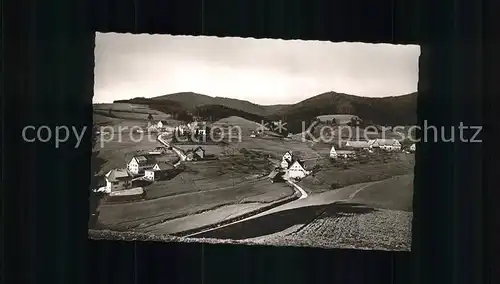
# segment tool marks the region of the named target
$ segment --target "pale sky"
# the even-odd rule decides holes
[[[212,96],[226,97],[247,100],[261,105],[295,103],[322,93],[331,91],[369,97],[397,96],[417,91],[418,75],[418,60],[421,48],[417,45],[401,45],[314,41],[239,38],[232,38],[158,35],[142,35],[107,33],[96,33],[94,103],[103,103],[136,97],[152,97],[181,92],[194,92]]]

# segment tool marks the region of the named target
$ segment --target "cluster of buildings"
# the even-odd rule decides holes
[[[103,191],[109,193],[125,190],[132,189],[134,181],[146,181],[151,182],[163,179],[163,178],[168,177],[175,167],[169,164],[157,162],[155,155],[136,155],[130,159],[125,168],[119,168],[110,170],[105,176],[106,185]]]
[[[200,135],[207,135],[206,127],[205,127],[196,121],[189,123],[177,126],[172,126],[168,125],[166,121],[161,121],[156,122],[152,121],[148,121],[147,131],[152,133],[159,132],[163,132],[176,133],[181,136],[187,135],[193,133]]]
[[[401,143],[395,139],[372,139],[374,140],[362,141],[358,140],[354,141],[346,141],[342,148],[344,150],[336,150],[333,145],[330,151],[330,158],[347,158],[353,155],[355,150],[362,150],[373,151],[374,149],[378,149],[386,151],[401,151],[402,147]],[[416,151],[416,145],[412,144],[409,148],[410,153]]]
[[[287,151],[283,156],[281,161],[280,166],[273,171],[268,176],[272,182],[282,181],[290,179],[301,179],[305,177],[311,173],[307,170],[303,161],[293,155],[291,151]]]
[[[256,129],[258,130],[251,131],[250,136],[252,138],[254,138],[259,137],[263,135],[263,131],[260,129]]]

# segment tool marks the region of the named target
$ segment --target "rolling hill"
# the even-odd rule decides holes
[[[152,100],[161,101],[165,100],[174,101],[180,104],[189,110],[193,111],[198,107],[209,105],[218,105],[233,109],[242,111],[263,117],[264,116],[268,116],[273,114],[287,105],[275,105],[265,106],[252,103],[248,101],[230,98],[218,97],[212,97],[202,94],[190,92],[183,92],[181,93],[176,93],[152,98]]]
[[[143,98],[137,98],[129,100],[115,101],[147,105],[151,109],[171,114],[178,119],[189,118],[190,114],[206,117],[212,117],[212,121],[231,116],[238,116],[252,121],[271,120],[285,120],[291,129],[301,128],[303,120],[308,124],[319,116],[324,118],[330,115],[352,115],[360,117],[366,124],[395,125],[412,125],[416,123],[417,119],[416,107],[417,103],[417,92],[405,95],[379,98],[363,97],[333,92],[323,93],[295,104],[287,105],[273,105],[265,106],[252,103],[248,101],[228,98],[215,97],[189,92],[171,94],[147,99]]]
[[[333,114],[345,114],[356,115],[366,122],[387,125],[408,125],[417,123],[417,93],[410,94],[399,96],[376,98],[363,97],[332,92],[327,92],[302,101],[296,104],[285,107],[281,109],[273,115],[274,118],[285,117],[285,121],[304,120],[311,119],[318,116]]]

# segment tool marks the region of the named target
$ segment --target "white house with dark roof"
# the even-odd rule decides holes
[[[394,139],[376,139],[369,142],[371,142],[370,144],[372,148],[378,148],[389,151],[400,151],[401,149],[401,144],[398,140]]]
[[[330,148],[330,152],[329,154],[330,158],[335,159],[338,157],[337,151],[336,150],[334,146],[332,144],[331,150]]]
[[[409,148],[409,149],[411,152],[415,152],[416,150],[416,145],[414,142]]]
[[[105,175],[106,185],[106,192],[111,192],[119,190],[123,190],[129,188],[131,185],[132,178],[133,178],[126,169],[114,169],[110,171]]]
[[[347,147],[355,149],[367,149],[371,148],[372,145],[367,141],[355,140],[357,141],[347,141],[345,145],[345,147]]]
[[[285,160],[292,161],[293,156],[291,151],[288,151],[283,155],[282,160]]]
[[[294,160],[296,161],[291,162],[289,166],[286,170],[285,176],[286,178],[297,179],[301,179],[310,174],[310,172],[306,170],[303,162],[299,160]]]
[[[165,163],[158,163],[151,169],[146,170],[144,171],[145,175],[144,176],[146,179],[151,181],[160,180],[168,176],[175,167],[172,165]]]
[[[134,175],[138,175],[141,174],[146,170],[154,168],[157,163],[156,164],[156,159],[154,156],[150,155],[142,155],[138,156],[133,156],[127,165],[127,170]]]

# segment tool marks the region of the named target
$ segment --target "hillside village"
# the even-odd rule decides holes
[[[135,133],[151,137],[139,142],[129,141],[125,136],[123,141],[110,141],[97,151],[103,162],[95,172],[99,172],[100,182],[93,190],[99,196],[91,217],[91,227],[118,230],[140,227],[148,230],[183,235],[203,228],[227,223],[236,218],[241,218],[299,200],[315,200],[323,194],[359,184],[392,180],[383,190],[400,190],[410,197],[411,190],[405,182],[412,176],[416,145],[408,140],[408,136],[396,134],[389,125],[379,125],[363,121],[362,117],[346,114],[322,114],[311,119],[317,122],[313,128],[308,129],[314,136],[321,132],[321,127],[331,127],[334,142],[325,142],[302,138],[302,133],[295,131],[276,131],[282,121],[278,118],[268,120],[264,128],[261,122],[238,116],[224,117],[214,121],[198,116],[186,116],[183,121],[171,113],[164,113],[148,106],[122,103],[101,106],[95,112],[99,126],[126,126],[135,128]],[[369,136],[367,140],[348,137],[343,131],[336,132],[341,126],[350,127],[354,125],[361,129],[361,137],[365,128],[372,125],[387,133],[386,137]],[[241,129],[242,141],[231,141],[224,136],[230,132],[223,132],[236,126]],[[196,221],[173,225],[183,218],[192,218]],[[411,197],[403,202],[405,210],[411,207]],[[158,225],[158,217],[162,220],[173,220]],[[405,179],[390,179],[400,175]],[[234,217],[221,219],[225,215]]]
[[[89,218],[89,235],[93,237],[114,236],[121,239],[296,246],[331,248],[408,250],[411,244],[415,155],[420,134],[417,113],[418,61],[421,51],[417,45],[397,45],[286,40],[220,37],[197,37],[177,35],[133,35],[97,33],[96,38],[95,82],[94,86]]]
[[[213,155],[206,155],[205,150],[200,146],[184,151],[164,141],[161,137],[163,135],[176,135],[179,137],[193,137],[191,133],[195,133],[195,137],[202,137],[206,135],[206,129],[201,127],[196,121],[189,123],[176,126],[171,126],[165,121],[154,121],[150,115],[146,127],[136,130],[140,133],[153,133],[158,135],[158,141],[161,145],[149,151],[145,149],[139,151],[127,160],[123,167],[110,170],[104,175],[105,185],[93,191],[109,194],[111,196],[143,196],[145,193],[142,186],[171,177],[175,172],[179,171],[180,161],[175,164],[157,161],[157,158],[169,152],[177,152],[181,160],[190,161],[199,161],[213,158]]]
[[[147,120],[147,125],[136,132],[145,133],[158,135],[158,142],[162,145],[149,151],[143,150],[129,158],[122,168],[116,168],[109,171],[104,175],[106,185],[99,188],[94,191],[107,193],[111,196],[118,196],[127,195],[144,196],[145,192],[143,187],[160,180],[169,178],[177,171],[182,161],[200,161],[218,159],[212,154],[207,154],[205,149],[201,145],[184,151],[172,144],[182,137],[187,138],[180,143],[189,143],[192,137],[196,137],[206,141],[207,131],[206,125],[197,121],[193,121],[175,126],[169,124],[164,120],[155,121],[150,114]],[[332,161],[357,159],[357,154],[364,152],[372,154],[377,151],[412,153],[416,150],[416,145],[412,144],[404,150],[400,141],[396,139],[372,139],[368,140],[350,140],[342,141],[338,147],[332,145],[328,155]],[[299,181],[312,173],[312,170],[307,168],[304,162],[289,149],[283,155],[279,164],[269,173],[268,177],[272,183],[279,181],[283,182],[291,180]],[[332,115],[317,116],[317,121],[343,121],[348,124],[353,121],[351,117],[343,115],[338,116]],[[157,161],[157,157],[161,156],[168,152],[175,152],[179,157],[179,161],[175,164]],[[249,138],[261,138],[265,136],[263,129],[257,129],[250,132]],[[162,141],[161,136],[170,136],[170,142]],[[282,138],[286,140],[291,137],[290,133]],[[270,125],[276,125],[282,122],[274,121]],[[357,116],[356,121],[361,120]]]

